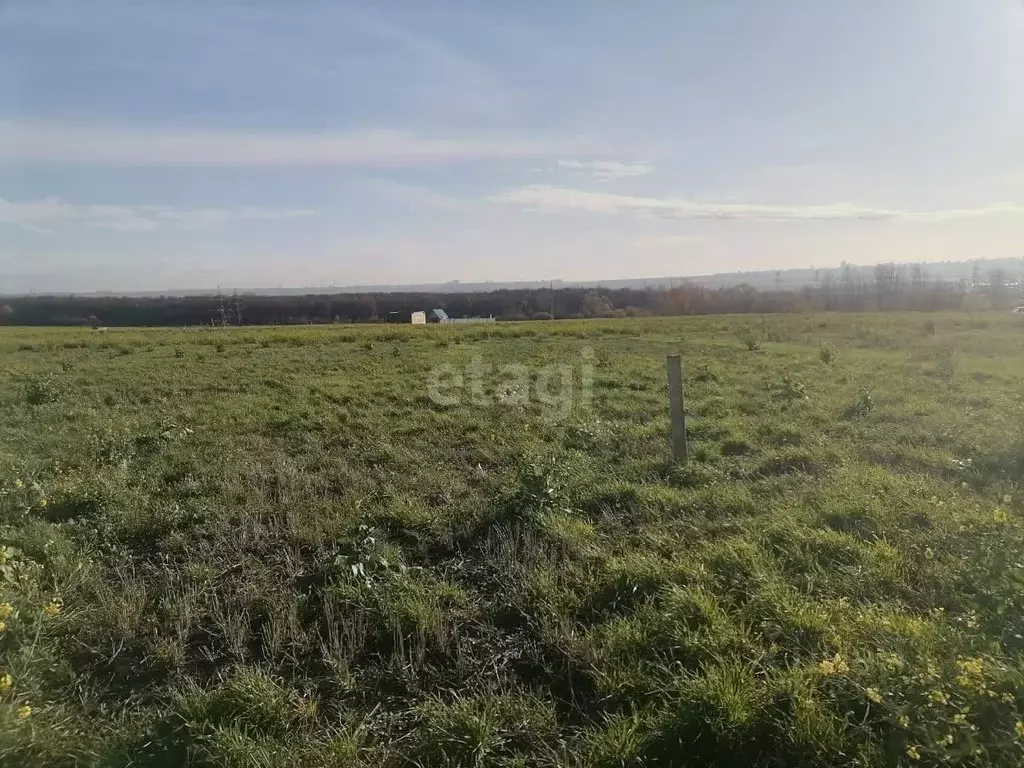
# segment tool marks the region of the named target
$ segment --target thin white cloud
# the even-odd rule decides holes
[[[505,192],[489,199],[495,202],[519,205],[525,209],[543,212],[582,212],[613,215],[629,215],[640,218],[696,220],[819,221],[937,221],[975,218],[1002,215],[1024,215],[1024,205],[1004,202],[973,208],[919,211],[873,208],[846,203],[815,205],[780,205],[704,202],[681,199],[628,196],[599,192],[591,192],[544,185],[533,185]]]
[[[484,160],[540,157],[583,151],[583,145],[573,141],[549,142],[514,138],[427,138],[403,131],[379,130],[356,132],[287,132],[158,130],[108,127],[76,124],[0,122],[0,162],[38,162],[95,165],[164,166],[250,166],[254,167],[323,166],[378,167],[443,164]]]
[[[362,190],[368,195],[379,201],[409,210],[426,210],[456,212],[465,212],[477,209],[484,204],[477,200],[473,201],[460,199],[444,195],[424,186],[399,182],[387,179],[368,179],[362,182]]]
[[[571,170],[586,171],[596,179],[603,182],[609,182],[627,178],[637,177],[651,174],[654,170],[651,165],[643,163],[625,163],[617,161],[607,161],[603,160],[591,161],[581,161],[561,159],[558,162],[558,167]]]
[[[272,209],[256,207],[226,208],[181,208],[151,205],[99,205],[66,203],[54,198],[25,202],[11,202],[0,198],[0,224],[12,224],[37,233],[47,233],[54,227],[73,225],[128,232],[147,232],[165,229],[202,229],[219,226],[239,221],[262,221],[302,218],[318,215],[316,211],[303,209]]]

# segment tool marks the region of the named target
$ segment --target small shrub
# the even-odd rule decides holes
[[[41,405],[59,400],[59,391],[57,387],[50,378],[31,378],[24,384],[24,393],[26,402],[32,405]]]
[[[519,466],[514,487],[504,502],[492,517],[492,522],[513,522],[522,521],[532,524],[537,524],[553,513],[568,510],[564,469],[553,460],[524,462]]]
[[[744,339],[744,343],[748,351],[755,352],[761,350],[761,345],[759,341],[752,336],[749,336]]]
[[[697,366],[691,378],[696,382],[707,382],[716,383],[720,381],[720,377],[711,367],[706,361]]]
[[[359,345],[359,349],[367,352],[372,351],[374,347],[373,342],[367,339],[362,341]]]
[[[776,396],[786,404],[790,404],[794,402],[808,398],[805,385],[788,374],[783,377],[777,391]]]
[[[837,358],[838,353],[835,347],[827,342],[821,345],[819,353],[819,358],[823,364],[829,365],[833,363]]]
[[[848,419],[862,417],[868,414],[874,408],[874,403],[871,390],[865,387],[863,387],[859,390],[857,400],[844,409],[844,417]]]
[[[955,376],[957,368],[957,363],[955,351],[951,345],[947,345],[939,349],[935,356],[935,370],[938,375],[945,379],[951,379]]]
[[[225,345],[221,342],[217,342],[215,345],[215,349],[217,353],[224,353],[225,349]]]
[[[174,353],[174,357],[177,359],[181,359],[185,357],[185,354],[183,350],[179,348],[175,348]]]
[[[371,586],[375,579],[394,572],[405,572],[405,567],[389,558],[385,549],[379,544],[376,530],[362,523],[350,540],[342,542],[336,549],[333,566],[340,572]]]

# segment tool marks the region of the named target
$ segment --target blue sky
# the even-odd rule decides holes
[[[598,279],[863,263],[1024,256],[1024,2],[1014,0],[772,0],[435,2],[63,2],[55,0],[0,0],[0,291],[255,287],[532,279]]]

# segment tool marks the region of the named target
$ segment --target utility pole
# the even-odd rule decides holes
[[[554,296],[553,281],[549,282],[550,306],[550,313],[552,321],[555,317],[555,311]]]
[[[219,287],[216,297],[217,305],[216,303],[215,317],[220,326],[223,327],[228,325],[228,318],[227,309],[224,296]]]

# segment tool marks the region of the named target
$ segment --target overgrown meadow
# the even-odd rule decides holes
[[[746,766],[1018,765],[1024,762],[1024,321],[1002,314],[829,315],[515,323],[473,327],[352,326],[172,330],[4,329],[0,334],[0,763],[6,766]],[[692,459],[683,467],[670,461],[665,355],[683,354]],[[439,399],[429,385],[432,370],[482,369],[482,390]],[[569,367],[571,390],[548,386],[546,403],[535,394],[549,365]],[[509,383],[497,365],[525,365],[527,376]]]

